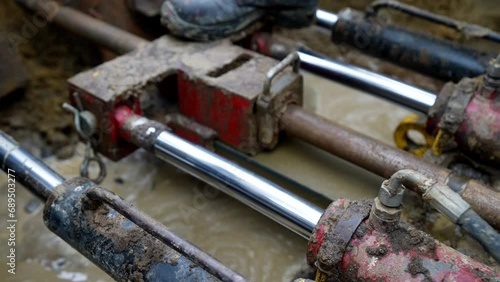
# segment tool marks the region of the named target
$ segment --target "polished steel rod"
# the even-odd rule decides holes
[[[156,138],[154,152],[156,156],[168,162],[185,171],[256,210],[305,238],[309,238],[323,211],[319,207],[307,202],[273,183],[205,149],[190,143],[169,132],[164,131]]]
[[[339,62],[311,53],[304,51],[298,51],[302,68],[324,77],[328,78],[385,99],[392,102],[399,104],[413,110],[427,114],[428,110],[433,106],[436,100],[436,95],[432,93],[376,73],[351,65]]]
[[[335,14],[328,12],[324,10],[318,9],[316,12],[316,25],[317,25],[324,28],[330,29],[336,24],[338,20],[338,16]]]
[[[18,143],[5,133],[0,130],[0,166],[5,172],[13,176],[15,181],[22,184],[34,194],[44,201],[53,193],[55,187],[61,184],[65,179],[49,167],[26,151],[20,147]]]

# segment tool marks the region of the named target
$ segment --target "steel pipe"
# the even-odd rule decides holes
[[[450,171],[425,162],[403,151],[380,144],[368,137],[338,126],[333,123],[306,113],[302,109],[291,106],[282,117],[282,124],[285,130],[298,137],[373,172],[387,178],[398,170],[408,168],[416,170],[428,176],[444,182],[451,182],[447,184],[460,193],[463,198],[491,224],[500,230],[500,197],[494,192],[474,181],[462,181],[450,174]],[[428,93],[421,93],[424,98],[415,100],[415,107],[424,112],[424,106],[433,104]],[[301,229],[302,234],[308,225],[319,217],[313,216],[308,219],[300,220],[290,226]],[[104,28],[98,32],[103,36],[115,37],[116,28]],[[72,22],[70,17],[64,17],[69,21],[69,25],[81,30],[85,29],[85,22],[79,21]],[[132,38],[133,44],[124,46],[123,50],[131,49],[133,45],[140,47],[147,40]],[[250,198],[244,194],[238,194],[239,199],[246,201],[253,207],[259,199]],[[110,25],[86,16],[85,20],[90,27],[98,24],[108,26]],[[278,210],[274,210],[269,207],[265,207],[270,216],[281,217],[288,214],[279,215]],[[55,17],[57,19],[57,14],[72,10],[71,13],[82,14],[70,8],[59,9]],[[314,215],[320,214],[319,209],[316,207],[308,209]],[[358,157],[347,157],[353,152],[357,152]],[[57,21],[59,25],[69,29],[62,21]],[[38,1],[18,1],[26,6],[26,2],[40,2]],[[365,147],[351,147],[357,143]],[[80,34],[88,39],[90,34]],[[310,57],[302,55],[301,57],[306,59]],[[129,33],[116,29],[122,33]],[[220,181],[224,179],[217,179],[213,181]],[[102,45],[106,42],[97,42]],[[360,158],[360,154],[366,154]],[[388,153],[385,157],[383,152]],[[363,152],[363,148],[368,149]],[[155,143],[150,145],[154,147]]]
[[[419,112],[426,114],[436,100],[436,95],[432,93],[387,77],[361,68],[332,60],[307,51],[298,51],[301,61],[301,67],[316,74],[336,81],[377,96]]]
[[[428,108],[434,104],[435,95],[425,91],[369,71],[353,66],[333,61],[305,51],[300,51],[300,56],[303,68],[317,74],[346,84],[400,104],[414,110],[427,113]],[[132,51],[145,45],[148,41],[101,21],[95,19],[71,8],[61,6],[53,1],[37,1],[17,0],[17,2],[37,13],[43,13],[48,19],[70,31],[120,54]],[[319,9],[316,14],[318,20],[318,24],[324,27],[331,27],[337,22],[337,15]]]
[[[3,170],[8,173],[12,172],[12,174],[16,176],[16,181],[22,184],[30,190],[35,195],[44,201],[54,192],[54,188],[64,182],[64,178],[38,159],[20,147],[18,143],[5,133],[0,130],[0,165]]]
[[[114,113],[115,119],[120,129],[120,137],[138,146],[153,152],[157,157],[179,168],[245,204],[307,239],[324,211],[318,207],[296,196],[292,193],[273,183],[231,162],[224,159],[212,152],[199,146],[193,144],[165,130],[165,125],[134,114],[128,106],[119,106]]]
[[[343,159],[383,177],[387,179],[399,170],[410,169],[421,173],[437,181],[444,183],[457,192],[470,204],[472,208],[496,229],[500,229],[500,194],[473,180],[463,179],[457,177],[449,170],[427,162],[407,152],[391,147],[360,133],[353,131],[328,120],[306,112],[301,107],[290,105],[281,117],[280,122],[283,129],[288,133]]]
[[[396,80],[362,68],[336,61],[314,52],[304,47],[300,47],[290,41],[268,33],[258,33],[253,36],[252,43],[254,50],[265,55],[281,60],[287,55],[293,52],[298,52],[301,62],[301,68],[311,72],[315,74],[376,96],[418,112],[426,114],[435,102],[437,98],[435,94]]]
[[[103,46],[119,54],[127,53],[146,45],[148,41],[129,32],[122,30],[104,22],[95,19],[74,9],[62,5],[52,0],[47,1],[31,0],[16,0],[17,3],[29,9],[46,20],[57,24],[63,27],[69,31],[83,37],[92,42]]]

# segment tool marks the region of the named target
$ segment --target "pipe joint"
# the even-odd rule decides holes
[[[397,204],[402,202],[402,191],[406,188],[411,190],[421,195],[423,199],[427,201],[435,208],[454,223],[457,223],[459,219],[466,211],[470,209],[470,205],[449,187],[423,175],[413,170],[402,170],[397,172],[388,180],[383,183],[379,193],[379,198],[381,203],[388,207],[396,207]]]
[[[388,207],[395,208],[399,207],[402,203],[405,190],[404,186],[402,185],[398,185],[395,189],[391,189],[392,187],[390,185],[390,181],[386,180],[384,180],[380,188],[378,198],[382,204]]]

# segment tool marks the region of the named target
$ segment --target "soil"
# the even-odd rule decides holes
[[[62,104],[68,100],[67,79],[77,73],[93,65],[97,65],[100,61],[99,54],[95,53],[95,48],[70,34],[50,25],[40,28],[29,29],[28,25],[33,19],[31,14],[26,13],[10,0],[0,6],[0,29],[2,36],[6,36],[10,43],[10,51],[18,53],[22,60],[23,66],[29,77],[30,82],[25,91],[18,91],[0,100],[0,128],[12,136],[37,156],[46,157],[54,154],[60,158],[67,158],[72,155],[78,139],[73,127],[73,120],[72,115],[62,109]],[[32,31],[30,33],[22,32],[28,30]],[[31,38],[26,37],[27,33]]]

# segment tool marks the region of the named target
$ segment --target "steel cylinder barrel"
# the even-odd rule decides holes
[[[163,226],[138,210],[111,192],[97,186],[88,179],[78,178],[67,180],[36,158],[24,150],[6,134],[0,131],[0,150],[1,168],[46,202],[43,216],[45,225],[53,232],[115,279],[121,281],[246,281],[243,277],[226,267],[209,255],[169,231]]]
[[[75,178],[58,187],[61,193],[57,196],[50,197],[44,209],[44,224],[53,232],[103,270],[117,281],[222,281],[211,274],[188,258],[180,254],[163,242],[153,236],[144,229],[138,226],[101,200],[90,197],[90,192],[96,189],[105,190],[94,186],[96,185],[85,178]],[[238,274],[235,281],[245,281]]]
[[[484,73],[489,62],[494,56],[490,54],[462,46],[455,43],[386,24],[377,18],[366,18],[364,14],[350,9],[346,9],[338,14],[338,19],[332,29],[332,42],[345,44],[362,52],[432,77],[447,81],[458,81],[465,77],[475,77]]]
[[[256,210],[305,238],[308,238],[322,213],[320,208],[298,197],[275,184],[199,146],[193,144],[165,130],[164,126],[159,123],[134,114],[127,106],[120,106],[115,111],[115,117],[121,129],[121,137],[141,147],[153,151],[155,155],[207,183]]]
[[[290,105],[280,119],[282,128],[288,133],[341,158],[383,177],[388,178],[397,171],[405,169],[412,169],[438,181],[445,183],[462,196],[471,206],[480,215],[495,228],[500,229],[500,194],[473,180],[465,180],[452,175],[450,170],[428,163],[409,153],[383,144],[363,134],[355,132],[328,120],[306,112],[301,107]]]
[[[21,183],[31,191],[35,195],[44,201],[53,193],[55,187],[63,183],[64,178],[58,174],[42,162],[20,147],[18,143],[5,133],[0,130],[0,166],[5,172],[15,176],[17,182]]]

